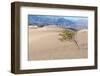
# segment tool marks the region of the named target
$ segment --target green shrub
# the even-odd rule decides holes
[[[76,32],[69,29],[64,29],[59,35],[61,36],[60,40],[62,41],[69,40],[73,41],[76,45],[78,48],[79,50],[80,48],[76,40],[75,39],[75,34]]]
[[[59,35],[61,36],[60,40],[62,41],[67,40],[72,40],[74,38],[75,32],[71,30],[67,29],[64,29]]]

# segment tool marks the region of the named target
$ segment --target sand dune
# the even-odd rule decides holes
[[[78,31],[75,37],[75,39],[77,42],[79,46],[80,50],[82,50],[83,51],[88,49],[88,31],[85,29]]]
[[[31,60],[45,60],[60,59],[70,59],[83,58],[87,58],[87,49],[85,49],[82,51],[80,51],[80,50],[73,41],[65,41],[63,42],[59,40],[60,36],[59,37],[59,32],[60,32],[63,30],[59,28],[50,28],[44,27],[42,28],[36,28],[38,29],[29,28],[29,54],[28,52],[29,56],[28,55],[30,61]],[[84,37],[81,38],[83,39],[80,39],[80,41],[86,39],[86,38],[83,38],[86,37],[88,36],[85,36]]]

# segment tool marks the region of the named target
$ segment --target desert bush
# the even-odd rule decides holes
[[[78,44],[76,40],[75,41],[75,36],[76,32],[69,29],[64,29],[59,35],[61,36],[60,40],[62,41],[69,40],[70,42],[70,40],[74,42],[78,48],[79,49],[80,49]]]
[[[67,29],[64,29],[59,35],[61,36],[60,40],[62,41],[66,40],[70,40],[74,39],[75,32],[71,30]]]
[[[44,27],[44,25],[38,25],[38,27]]]

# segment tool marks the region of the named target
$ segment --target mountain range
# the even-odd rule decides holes
[[[39,26],[43,25],[44,26],[55,25],[61,27],[68,28],[81,29],[87,29],[88,27],[88,20],[89,19],[85,18],[80,17],[82,18],[77,17],[73,17],[69,19],[69,18],[61,16],[47,16],[33,15],[29,15],[28,18],[28,25],[35,25]]]

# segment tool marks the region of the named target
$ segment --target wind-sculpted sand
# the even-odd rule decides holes
[[[63,30],[60,28],[56,28],[42,27],[43,28],[39,28],[33,29],[35,28],[29,28],[29,49],[28,54],[29,60],[47,60],[62,59],[76,59],[83,58],[87,58],[87,53],[88,55],[87,51],[88,53],[87,49],[82,50],[81,48],[81,50],[76,46],[75,42],[71,41],[60,41],[59,38],[60,38],[59,33]],[[84,37],[78,39],[82,39],[79,41],[83,40],[87,38],[87,35],[84,35]],[[87,44],[84,45],[87,46]]]

